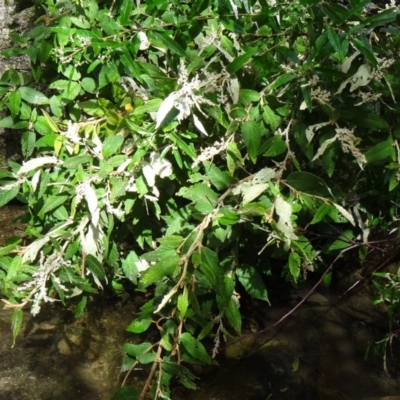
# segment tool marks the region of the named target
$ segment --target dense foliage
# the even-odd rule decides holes
[[[0,127],[20,132],[24,163],[10,162],[10,171],[0,173],[0,206],[17,199],[29,207],[26,218],[29,240],[23,247],[19,238],[12,238],[0,250],[0,291],[7,306],[14,309],[12,324],[15,338],[21,326],[23,306],[29,305],[36,315],[44,301],[76,305],[76,317],[82,313],[89,297],[108,287],[121,295],[134,290],[151,294],[127,330],[136,334],[152,330],[158,333],[156,340],[124,344],[123,372],[140,364],[152,364],[144,389],[122,388],[120,392],[143,398],[149,389],[152,397],[170,398],[170,382],[173,377],[189,388],[196,388],[188,363],[212,363],[225,336],[241,334],[240,292],[269,303],[268,283],[283,279],[296,285],[318,270],[329,284],[332,262],[342,250],[356,248],[361,259],[366,255],[369,234],[378,229],[388,233],[396,228],[400,173],[399,157],[400,111],[399,9],[393,4],[383,9],[365,10],[368,0],[350,0],[347,6],[330,1],[304,0],[293,1],[129,0],[36,0],[39,16],[33,29],[23,37],[11,32],[15,47],[2,51],[3,56],[28,56],[32,71],[7,70],[0,79],[0,109],[7,114],[0,122]]]

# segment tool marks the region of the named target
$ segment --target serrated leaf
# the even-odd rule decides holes
[[[96,84],[93,78],[87,77],[86,77],[82,79],[81,84],[83,90],[87,92],[92,94],[95,93],[96,85]]]
[[[22,135],[21,140],[21,144],[22,152],[25,158],[27,158],[31,156],[35,147],[36,137],[36,136],[35,132],[31,131],[24,131]]]
[[[86,307],[87,301],[87,297],[85,296],[84,295],[77,305],[75,310],[74,317],[77,318],[82,315]]]
[[[243,286],[246,291],[251,297],[265,301],[269,303],[268,294],[267,290],[263,281],[261,277],[257,271],[252,267],[248,267],[244,268],[239,268],[236,270],[236,274],[240,282]]]
[[[46,214],[63,204],[68,200],[69,196],[67,195],[54,195],[56,196],[51,196],[47,198],[41,210],[40,210],[39,214]]]
[[[290,273],[293,278],[296,283],[300,275],[300,271],[301,261],[300,256],[296,253],[291,253],[289,256],[289,269]]]
[[[357,50],[359,50],[366,58],[371,64],[372,66],[377,67],[378,63],[371,45],[357,38],[353,37],[351,40],[351,42]]]
[[[100,280],[106,280],[105,271],[103,266],[101,262],[95,257],[91,254],[88,254],[85,260],[85,264],[88,270],[89,270]]]
[[[138,400],[140,395],[140,390],[131,386],[125,386],[120,388],[113,394],[111,400]]]
[[[249,203],[241,206],[239,210],[240,215],[248,216],[249,217],[258,216],[262,216],[266,213],[267,209],[268,209],[266,205],[259,203]]]
[[[213,288],[217,282],[217,278],[220,274],[219,267],[219,261],[218,256],[215,252],[210,249],[206,247],[201,247],[201,259],[200,270],[204,275],[207,279]]]
[[[269,87],[270,90],[276,89],[277,88],[297,78],[298,77],[294,74],[290,73],[288,74],[280,75]]]
[[[254,90],[245,89],[241,89],[243,90],[240,90],[240,101],[244,106],[248,106],[251,102],[257,102],[260,100],[260,96],[258,92]]]
[[[230,74],[234,74],[235,73],[248,63],[251,58],[257,53],[258,49],[254,48],[253,48],[238,57],[226,67],[226,69]]]
[[[330,43],[334,49],[336,53],[338,53],[340,56],[342,52],[342,49],[339,38],[335,30],[330,27],[327,30],[327,35]]]
[[[171,275],[175,272],[179,265],[179,256],[176,252],[175,248],[172,248],[168,246],[160,246],[157,250],[145,254],[141,257],[145,260],[151,262],[156,262],[156,264],[150,266],[143,274],[141,280],[144,283],[153,283],[167,276]]]
[[[325,216],[326,215],[328,214],[332,207],[328,205],[325,203],[323,203],[318,209],[314,215],[314,216],[310,224],[314,224],[319,222],[322,221]]]
[[[5,205],[9,202],[16,197],[19,192],[19,185],[16,185],[16,186],[8,190],[0,189],[0,207],[4,206]]]
[[[49,99],[42,93],[34,89],[29,87],[24,86],[17,89],[20,94],[22,99],[30,104],[39,105],[49,104]]]
[[[127,331],[135,333],[141,333],[146,331],[151,324],[152,320],[150,316],[141,316],[132,321],[130,325],[126,328]],[[132,352],[127,352],[131,355],[138,355],[136,354],[132,354]]]
[[[21,310],[14,310],[11,316],[11,326],[13,338],[12,349],[15,345],[15,342],[21,328],[23,320],[23,311]]]
[[[266,157],[275,157],[281,154],[287,150],[287,146],[285,141],[278,135],[277,135],[270,138],[260,146],[259,153],[259,154],[263,154]]]
[[[0,120],[0,128],[13,128],[14,126],[14,122],[12,116],[8,116]]]
[[[253,121],[247,121],[243,123],[241,130],[242,136],[246,146],[248,154],[252,162],[255,164],[257,160],[257,157],[260,146],[261,140],[261,134],[262,128],[258,124]]]
[[[151,349],[152,345],[152,344],[148,342],[144,342],[139,344],[125,343],[122,347],[123,351],[124,351],[128,354],[133,357],[136,357],[147,352]]]
[[[182,321],[185,317],[188,307],[189,303],[188,298],[188,291],[186,285],[182,294],[178,296],[177,305],[178,309],[180,313],[179,315],[179,319]]]
[[[329,192],[328,187],[323,179],[313,174],[306,172],[294,172],[287,177],[287,182],[290,186],[299,191],[311,194],[324,196],[325,197],[331,197],[330,190]]]
[[[275,113],[268,105],[264,105],[263,110],[263,118],[264,122],[270,126],[273,131],[274,131],[280,126],[281,122],[281,117],[276,114]]]
[[[384,160],[388,158],[389,158],[393,160],[395,157],[395,149],[393,145],[393,140],[389,138],[389,139],[386,140],[378,143],[367,151],[365,154],[368,163],[372,163]]]
[[[217,166],[210,162],[206,161],[204,162],[203,162],[206,172],[206,173],[209,178],[211,182],[217,189],[217,190],[221,190],[226,188],[236,182],[236,178],[235,180],[229,173],[221,171]]]
[[[378,26],[385,25],[386,25],[396,20],[396,18],[398,14],[398,12],[396,8],[389,8],[378,13],[365,19],[362,23],[370,28],[374,28]]]
[[[21,98],[21,93],[17,91],[12,91],[14,92],[11,92],[8,98],[8,105],[13,117],[15,118],[19,113],[20,112]]]
[[[240,218],[238,214],[234,211],[230,209],[226,208],[221,208],[218,213],[216,217],[218,220],[218,222],[224,225],[232,225],[238,222]]]
[[[124,141],[124,137],[119,135],[117,135],[107,136],[103,143],[102,152],[103,156],[107,159],[108,158],[117,152],[123,143]]]
[[[206,185],[202,183],[198,183],[189,188],[183,187],[178,193],[178,195],[193,201],[195,207],[200,213],[204,214],[211,213],[213,210],[217,201],[218,197],[217,193],[216,193]]]
[[[163,100],[158,98],[156,98],[150,100],[144,104],[135,108],[133,114],[136,115],[156,112],[159,110]]]
[[[225,314],[230,324],[235,330],[238,335],[241,335],[241,332],[242,320],[240,312],[238,308],[238,300],[233,296],[232,296],[225,311]]]
[[[93,158],[89,155],[83,154],[85,155],[81,155],[69,158],[63,162],[63,167],[69,169],[77,168],[79,166],[87,163],[91,161],[92,159]]]
[[[328,248],[330,251],[335,250],[341,250],[351,246],[353,244],[352,241],[353,237],[354,239],[354,235],[351,230],[347,230],[341,234],[338,239],[333,242]]]
[[[186,57],[186,54],[184,50],[176,41],[171,38],[166,34],[160,31],[157,31],[153,30],[148,36],[148,37],[150,41],[151,42],[155,41],[151,39],[155,39],[163,44],[165,49],[173,52],[177,54],[182,57]]]
[[[210,364],[212,361],[211,357],[208,355],[206,350],[202,343],[191,335],[189,332],[185,332],[180,336],[179,341],[183,346],[191,357],[192,357],[196,360],[200,361],[204,363]]]

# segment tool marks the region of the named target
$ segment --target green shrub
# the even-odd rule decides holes
[[[30,305],[32,314],[38,313],[43,302],[75,303],[78,317],[84,310],[88,297],[109,286],[120,292],[128,284],[151,295],[127,330],[138,335],[153,327],[160,333],[156,343],[125,344],[124,372],[140,364],[154,363],[142,395],[150,389],[152,397],[170,398],[170,381],[175,376],[188,388],[196,387],[187,363],[211,364],[224,336],[241,334],[240,290],[254,298],[269,302],[266,276],[282,277],[296,285],[306,279],[308,272],[319,271],[329,283],[332,260],[344,251],[358,247],[360,259],[365,257],[369,232],[378,228],[387,233],[392,228],[399,199],[399,121],[400,79],[398,10],[394,5],[371,15],[364,10],[367,0],[352,0],[347,9],[339,4],[314,0],[256,2],[220,1],[117,0],[98,2],[94,0],[36,0],[45,13],[25,37],[12,34],[16,46],[1,52],[5,56],[27,55],[31,61],[31,74],[9,69],[0,79],[0,110],[8,112],[0,127],[20,131],[24,164],[10,163],[10,171],[0,173],[0,206],[15,198],[28,205],[28,245],[22,247],[19,239],[11,239],[0,251],[1,293],[8,306],[14,308],[13,331],[15,339],[21,326],[23,306]],[[214,342],[213,350],[207,351],[203,343],[207,337]],[[119,395],[131,390],[123,387]]]

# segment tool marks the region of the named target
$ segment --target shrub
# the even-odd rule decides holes
[[[399,116],[400,82],[398,8],[394,5],[370,14],[364,7],[369,1],[351,0],[348,6],[317,0],[281,1],[213,1],[119,0],[97,2],[93,0],[36,0],[44,13],[25,37],[11,34],[16,46],[1,52],[6,56],[28,55],[31,62],[31,74],[9,68],[0,79],[0,109],[7,112],[0,125],[21,134],[22,151],[26,161],[21,165],[10,161],[10,171],[1,173],[0,206],[16,198],[28,206],[27,245],[14,238],[0,249],[1,293],[7,305],[15,310],[12,320],[14,339],[21,327],[22,307],[28,304],[36,315],[44,302],[76,303],[76,317],[83,313],[88,297],[109,286],[118,291],[128,287],[152,294],[127,329],[137,335],[155,327],[160,336],[154,343],[124,344],[123,371],[133,369],[138,363],[153,364],[140,398],[150,389],[152,397],[170,398],[170,381],[175,376],[188,388],[195,388],[194,378],[186,363],[212,363],[224,336],[241,334],[240,290],[269,303],[267,276],[282,277],[297,286],[310,272],[319,271],[326,283],[330,280],[332,261],[345,251],[358,247],[361,260],[368,253],[365,244],[372,229],[389,232],[397,218],[399,171]],[[209,352],[203,343],[207,337],[215,344]],[[126,392],[140,393],[128,387],[118,391],[121,396]]]

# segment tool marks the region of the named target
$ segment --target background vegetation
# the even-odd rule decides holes
[[[38,16],[33,29],[23,37],[11,32],[15,47],[2,51],[5,56],[28,56],[32,65],[29,72],[10,69],[0,79],[0,109],[7,114],[0,126],[20,133],[24,163],[10,162],[10,171],[0,173],[0,206],[15,199],[27,205],[26,231],[30,240],[24,245],[15,237],[0,249],[0,291],[6,305],[14,309],[12,325],[15,338],[22,323],[22,307],[29,306],[36,315],[44,302],[60,301],[66,305],[76,304],[76,317],[82,313],[89,298],[106,288],[122,296],[138,291],[151,294],[127,330],[135,334],[153,330],[158,336],[152,341],[124,344],[123,372],[133,369],[138,363],[151,365],[145,388],[122,387],[115,399],[128,395],[143,399],[149,389],[152,397],[170,398],[170,383],[173,378],[190,388],[195,388],[194,377],[187,364],[211,363],[227,335],[241,335],[240,293],[269,303],[271,291],[285,290],[278,285],[284,280],[298,286],[312,273],[329,285],[335,260],[349,249],[361,260],[368,254],[370,233],[384,237],[397,233],[400,169],[399,162],[400,112],[399,11],[395,4],[365,9],[369,1],[353,0],[344,5],[329,1],[307,0],[290,1],[120,0],[35,0]],[[398,285],[392,276],[388,289],[381,283],[382,301],[395,301]]]

